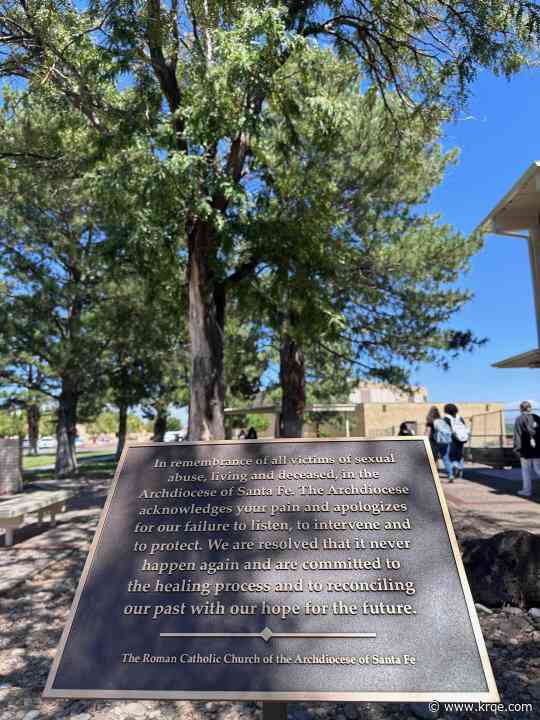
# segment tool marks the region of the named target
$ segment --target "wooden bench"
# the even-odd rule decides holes
[[[5,542],[6,546],[12,546],[14,538],[14,530],[23,525],[27,514],[37,513],[39,524],[43,521],[44,513],[50,514],[50,525],[54,528],[56,521],[56,514],[63,511],[66,501],[75,495],[75,492],[66,490],[54,491],[43,490],[25,493],[0,503],[0,527],[6,530]]]

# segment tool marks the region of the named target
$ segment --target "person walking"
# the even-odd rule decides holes
[[[522,489],[518,491],[518,495],[525,497],[532,497],[532,478],[533,470],[540,478],[540,417],[532,412],[532,404],[528,401],[524,401],[520,403],[520,415],[516,418],[513,431],[513,441],[514,451],[519,455],[522,473]]]
[[[251,426],[248,431],[245,437],[245,439],[257,439],[257,433],[254,427],[252,426]]]
[[[435,420],[441,419],[440,411],[436,406],[432,406],[428,412],[425,424],[425,434],[427,435],[436,464],[440,456],[437,443],[435,439],[435,431],[434,424]]]
[[[445,469],[447,473],[448,482],[453,482],[454,478],[454,470],[450,460],[449,451],[452,439],[452,431],[450,423],[441,417],[437,408],[435,408],[438,417],[434,417],[433,422],[433,437],[436,445],[438,457],[442,460]]]
[[[448,451],[448,455],[452,468],[452,477],[463,477],[464,460],[463,449],[470,436],[469,430],[462,417],[460,417],[458,407],[452,403],[444,405],[444,420],[450,425],[451,431],[451,441]]]

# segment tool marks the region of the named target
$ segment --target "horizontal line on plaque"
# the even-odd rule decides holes
[[[280,633],[274,632],[266,634],[260,632],[258,633],[160,633],[160,637],[221,637],[225,638],[230,637],[252,637],[261,638],[265,640],[273,638],[377,638],[376,633]]]

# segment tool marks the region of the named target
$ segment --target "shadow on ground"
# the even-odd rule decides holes
[[[518,491],[521,487],[521,481],[519,471],[511,470],[496,470],[492,471],[480,470],[473,468],[467,468],[464,473],[464,480],[489,488],[492,493],[496,495],[507,495],[516,496]],[[536,487],[533,480],[533,497],[527,500],[536,504],[540,504],[540,480],[536,480]]]

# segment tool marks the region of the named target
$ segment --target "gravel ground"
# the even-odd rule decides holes
[[[0,594],[0,720],[54,720],[62,718],[74,720],[211,720],[259,720],[262,716],[261,703],[248,702],[215,702],[44,700],[41,695],[71,604],[87,553],[89,540],[96,525],[107,482],[106,477],[82,481],[82,500],[65,519],[65,527],[77,525],[76,542],[72,542],[69,554],[63,553],[51,564],[38,570],[32,577]],[[430,711],[426,704],[354,703],[288,703],[289,720],[401,720],[443,717],[453,720],[511,717],[515,719],[540,719],[540,618],[513,607],[492,611],[478,607],[479,617],[503,705],[529,703],[531,707],[516,711],[479,710],[464,712],[440,708],[439,714]],[[463,512],[452,511],[458,535],[493,534],[493,528]]]

